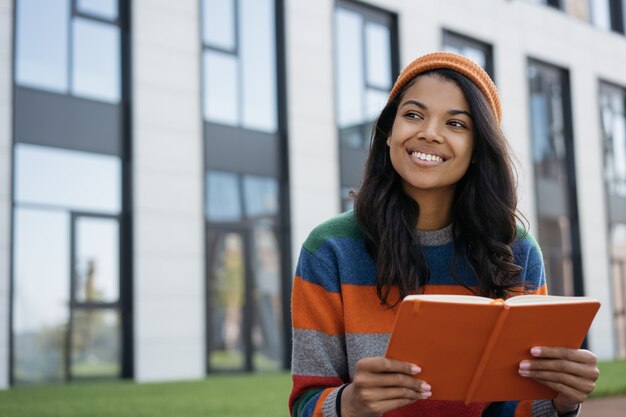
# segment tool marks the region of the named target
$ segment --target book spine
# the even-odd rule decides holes
[[[502,303],[501,304],[503,308],[493,328],[480,360],[475,371],[464,400],[465,405],[468,405],[471,401],[477,388],[492,352],[500,333],[504,326],[510,307],[509,305]]]

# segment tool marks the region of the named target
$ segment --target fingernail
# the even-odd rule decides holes
[[[521,376],[529,376],[530,374],[529,370],[521,369],[518,371]]]
[[[522,369],[527,370],[525,369],[530,369],[530,362],[526,360],[525,360],[521,362],[520,363],[519,368]]]
[[[537,356],[541,355],[541,349],[538,347],[534,347],[530,349],[532,350],[530,351],[533,356]]]
[[[421,385],[421,389],[423,392],[428,391],[432,390],[430,385],[426,383],[422,383]]]
[[[423,399],[431,398],[432,394],[429,390],[428,392],[422,392],[421,396],[422,396]]]
[[[411,373],[415,375],[416,374],[417,374],[422,371],[421,370],[417,365],[411,365]]]

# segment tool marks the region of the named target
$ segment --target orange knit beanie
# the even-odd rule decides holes
[[[404,68],[398,77],[389,95],[388,102],[392,100],[399,91],[408,83],[419,74],[436,69],[449,69],[462,74],[474,83],[484,95],[494,114],[498,123],[501,124],[502,114],[501,106],[497,89],[495,85],[487,73],[478,65],[473,61],[458,54],[446,52],[435,52],[417,58]]]

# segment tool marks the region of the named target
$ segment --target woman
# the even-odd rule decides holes
[[[534,379],[558,391],[554,400],[462,404],[457,402],[428,400],[436,388],[419,379],[419,365],[382,358],[400,299],[411,293],[474,294],[504,298],[523,293],[547,293],[541,252],[533,238],[517,226],[515,184],[508,147],[500,127],[501,111],[497,89],[487,74],[473,62],[456,54],[438,52],[420,57],[406,67],[395,82],[387,104],[376,121],[362,187],[355,197],[355,210],[338,216],[315,228],[303,246],[293,286],[293,388],[289,405],[293,416],[423,416],[576,416],[598,377],[595,357],[590,351],[552,347],[536,347],[531,350],[534,359],[519,364],[519,375]]]

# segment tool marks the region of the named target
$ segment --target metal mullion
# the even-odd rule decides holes
[[[368,84],[367,77],[368,79],[367,70],[367,52],[366,29],[367,20],[364,15],[360,12],[360,17],[362,18],[361,35],[361,43],[362,51],[361,66],[363,77],[363,87],[362,92],[363,96],[361,101],[362,103],[362,118],[367,112],[367,96],[366,96]]]
[[[73,52],[74,38],[73,26],[74,20],[74,10],[76,6],[76,0],[72,0],[71,5],[70,16],[68,20],[68,67],[67,71],[68,81],[68,90],[67,95],[72,96],[73,94],[73,72],[74,50]]]
[[[76,280],[76,276],[75,263],[76,259],[75,255],[76,247],[76,220],[78,217],[75,213],[70,211],[70,267],[69,306],[68,304],[69,314],[68,325],[66,331],[65,371],[65,380],[72,381],[71,367],[72,347],[73,323],[74,310],[76,303],[75,290]]]
[[[243,128],[243,111],[242,104],[244,99],[243,94],[243,66],[241,63],[241,59],[239,55],[240,51],[240,9],[239,0],[233,0],[234,8],[234,21],[235,31],[234,29],[235,41],[233,54],[236,58],[237,66],[237,101],[238,117],[237,126]]]
[[[253,357],[255,350],[252,337],[254,305],[253,290],[254,284],[252,254],[252,234],[250,229],[242,231],[244,258],[244,310],[243,312],[244,318],[243,322],[245,354],[244,371],[254,371]]]

